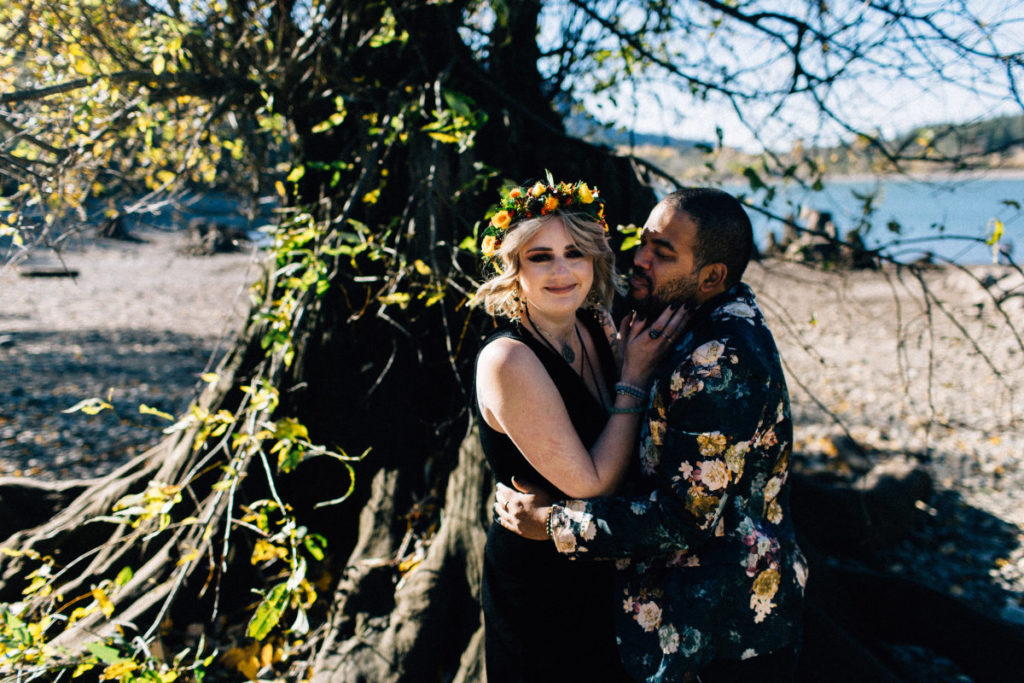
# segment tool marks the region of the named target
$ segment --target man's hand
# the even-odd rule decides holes
[[[504,527],[525,538],[535,540],[547,540],[546,519],[549,507],[552,502],[551,497],[540,489],[512,478],[517,491],[498,482],[494,508],[497,521]]]

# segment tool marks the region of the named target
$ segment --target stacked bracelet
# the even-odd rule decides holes
[[[548,507],[545,525],[546,533],[549,538],[553,538],[552,527],[552,519],[553,505]]]
[[[639,387],[624,382],[620,382],[615,385],[615,394],[630,396],[642,401],[647,400],[647,393]]]

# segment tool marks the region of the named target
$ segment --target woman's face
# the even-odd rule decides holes
[[[521,291],[528,303],[530,311],[553,316],[574,315],[576,310],[583,305],[591,289],[594,278],[593,260],[578,249],[559,217],[547,222],[521,249],[519,279]]]

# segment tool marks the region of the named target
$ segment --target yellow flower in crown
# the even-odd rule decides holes
[[[497,238],[493,235],[484,236],[481,247],[482,254],[489,259],[493,257],[497,250]]]
[[[545,200],[544,205],[542,209],[542,214],[547,214],[552,212],[557,209],[559,205],[559,201],[557,197],[553,196],[548,196]]]
[[[580,201],[584,204],[589,204],[594,201],[594,197],[592,192],[586,183],[580,183],[579,190],[578,194],[579,194]]]
[[[507,229],[511,222],[512,215],[507,210],[502,210],[494,215],[491,220],[491,224],[500,229],[503,230]]]
[[[534,197],[538,197],[546,192],[547,188],[543,183],[538,181],[529,191],[529,194]]]

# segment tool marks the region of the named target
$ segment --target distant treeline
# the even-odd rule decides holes
[[[1005,152],[1015,147],[1024,146],[1024,115],[998,117],[965,124],[944,124],[920,127],[895,141],[898,148],[911,150],[915,147],[922,151],[926,146],[941,156],[951,156],[964,153],[978,155]]]

